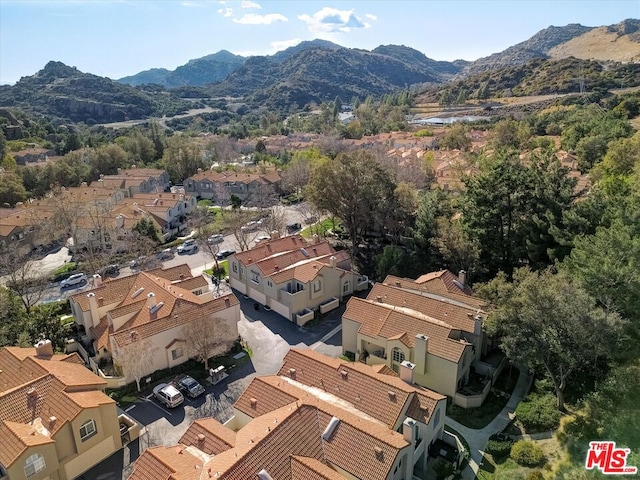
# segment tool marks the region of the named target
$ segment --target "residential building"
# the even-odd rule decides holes
[[[257,173],[245,173],[230,171],[217,172],[213,170],[201,171],[184,181],[185,192],[193,195],[200,199],[210,199],[216,204],[224,206],[228,205],[232,194],[240,198],[245,205],[249,205],[265,207],[270,206],[276,203],[280,192],[281,179],[279,171],[271,171],[265,174]]]
[[[3,444],[0,450],[0,478],[10,480],[22,480],[26,478],[34,480],[72,480],[123,447],[115,401],[103,393],[106,382],[88,370],[76,353],[66,355],[54,354],[50,341],[41,341],[33,348],[3,347],[0,351],[0,436]]]
[[[80,353],[98,374],[109,381],[109,386],[119,386],[133,381],[135,372],[140,377],[161,369],[172,367],[183,363],[189,359],[183,337],[184,329],[197,319],[210,318],[220,325],[221,343],[233,343],[238,337],[237,324],[240,318],[239,302],[233,293],[216,297],[203,276],[193,277],[187,263],[172,268],[151,270],[124,277],[102,281],[99,275],[94,275],[95,288],[70,296],[70,302],[75,322],[86,334],[85,348],[79,344]],[[130,358],[133,349],[144,347],[148,362],[138,367],[143,371],[133,372],[123,358]],[[110,366],[111,362],[120,367],[119,375],[107,375],[100,367],[101,362]]]
[[[421,276],[417,280],[399,279],[389,276],[383,283],[375,284],[366,299],[354,298],[350,299],[342,319],[343,351],[353,353],[359,361],[372,365],[383,364],[399,373],[403,361],[414,363],[413,377],[416,383],[451,397],[455,403],[467,407],[482,403],[489,391],[491,382],[504,364],[489,365],[483,358],[491,353],[491,343],[482,328],[485,315],[481,308],[483,301],[474,296],[463,280],[464,271],[459,278],[447,270]],[[469,385],[474,383],[476,374],[486,377],[479,392],[474,390]]]
[[[403,381],[387,368],[378,368],[327,357],[310,350],[290,350],[278,375],[255,377],[234,406],[234,416],[223,425],[212,418],[198,420],[189,427],[177,446],[149,448],[136,462],[130,480],[155,479],[169,479],[178,474],[186,478],[301,480],[317,479],[336,480],[360,478],[370,480],[424,478],[431,453],[441,445],[446,407],[446,397]]]
[[[367,277],[351,270],[351,262],[347,251],[337,251],[326,241],[319,241],[317,236],[310,242],[298,235],[262,241],[251,249],[231,255],[228,260],[230,284],[236,290],[273,310],[287,319],[299,325],[303,325],[314,317],[316,311],[324,313],[336,307],[346,298],[358,291],[366,290],[369,285]]]
[[[128,197],[132,197],[136,194],[143,193],[158,193],[163,192],[169,189],[171,184],[168,173],[163,169],[137,168],[134,166],[128,169],[118,169],[116,175],[101,175],[96,186],[101,187],[120,190]]]

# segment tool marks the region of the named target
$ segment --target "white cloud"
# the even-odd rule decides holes
[[[365,17],[370,20],[375,21],[377,20],[377,16],[373,14],[368,13],[364,15],[366,16]]]
[[[304,14],[297,17],[307,24],[310,31],[316,34],[344,33],[359,28],[370,28],[371,25],[363,21],[355,15],[354,10],[340,10],[329,7],[325,7],[312,15]]]
[[[302,40],[298,38],[294,38],[289,40],[275,41],[269,44],[272,48],[274,53],[299,44]]]
[[[243,0],[241,4],[241,8],[244,9],[260,9],[262,8],[259,4],[249,0]]]
[[[276,22],[281,21],[285,22],[288,21],[288,18],[281,14],[270,14],[262,15],[256,14],[250,13],[252,14],[246,14],[239,19],[235,18],[232,20],[236,23],[254,25],[269,25]]]
[[[231,17],[233,14],[233,9],[231,8],[226,8],[222,9],[218,9],[217,12],[224,17]]]
[[[181,4],[182,6],[191,8],[194,7],[201,7],[205,6],[203,3],[190,1],[183,1]]]

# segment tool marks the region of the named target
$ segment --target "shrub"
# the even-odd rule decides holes
[[[211,275],[212,277],[223,278],[226,276],[226,270],[223,265],[219,265],[216,267],[215,265],[211,270]]]
[[[499,462],[506,459],[510,454],[514,442],[508,439],[502,439],[504,440],[490,438],[487,444],[486,451],[487,453],[491,454],[496,461]]]
[[[555,396],[546,392],[545,394],[531,394],[522,402],[517,407],[515,412],[517,420],[522,423],[523,426],[528,433],[539,432],[543,432],[555,430],[559,425],[561,414],[557,409]]]
[[[541,470],[532,470],[527,477],[527,480],[544,480],[544,475]]]
[[[540,447],[533,442],[528,440],[521,440],[512,445],[510,456],[514,461],[520,465],[530,467],[534,467],[542,465],[545,460],[544,453]]]

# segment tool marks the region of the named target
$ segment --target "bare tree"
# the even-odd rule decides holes
[[[31,312],[31,308],[41,300],[46,292],[46,286],[48,282],[47,277],[42,274],[37,264],[24,256],[18,255],[11,249],[5,248],[0,253],[0,274],[7,286],[19,296],[27,313]]]
[[[224,208],[230,203],[231,193],[228,187],[222,182],[215,182],[215,201],[217,205]]]
[[[131,375],[135,379],[138,391],[140,391],[140,379],[152,370],[152,363],[155,347],[149,338],[141,338],[136,331],[131,331],[131,343],[125,346],[117,348],[113,356],[114,365],[119,369],[121,373],[127,376]]]
[[[300,195],[304,186],[308,184],[311,172],[312,165],[312,161],[308,156],[298,155],[291,161],[282,174],[282,183],[284,191],[292,192]]]
[[[225,319],[213,317],[201,317],[193,320],[183,329],[183,337],[185,342],[185,346],[189,355],[204,363],[205,370],[208,370],[208,362],[209,358],[224,353],[232,346],[235,339],[232,332]]]
[[[246,202],[247,205],[257,207],[261,210],[272,206],[278,202],[278,197],[272,185],[264,183],[259,183],[251,189],[251,192]]]
[[[286,232],[286,210],[282,206],[276,205],[271,207],[268,211],[268,215],[264,219],[262,224],[262,228],[267,234],[271,235],[272,232],[276,231],[282,237]]]
[[[251,237],[251,233],[245,228],[243,228],[250,217],[249,215],[239,210],[232,210],[225,217],[225,224],[232,232],[238,244],[241,251],[248,250]]]

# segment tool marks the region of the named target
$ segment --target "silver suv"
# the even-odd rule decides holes
[[[78,273],[80,274],[75,274],[62,281],[60,285],[61,288],[66,288],[82,284],[87,282],[87,276],[83,273]]]
[[[169,408],[173,408],[178,406],[184,402],[184,398],[181,392],[179,392],[177,388],[172,385],[162,383],[153,388],[153,393],[155,398]]]

